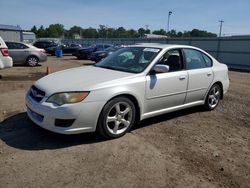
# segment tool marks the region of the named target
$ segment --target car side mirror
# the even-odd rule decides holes
[[[153,69],[153,72],[158,73],[164,73],[169,72],[169,66],[168,65],[156,64]]]

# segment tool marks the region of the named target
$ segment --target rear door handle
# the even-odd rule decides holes
[[[179,80],[183,80],[186,79],[186,76],[181,76],[180,75]]]
[[[210,72],[206,74],[208,75],[206,76],[211,76],[213,74]]]

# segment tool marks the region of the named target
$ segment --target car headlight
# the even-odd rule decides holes
[[[52,103],[56,104],[60,106],[64,104],[73,103],[81,102],[83,100],[88,96],[89,92],[64,92],[62,93],[57,93],[50,96],[46,101],[46,102],[51,103]]]

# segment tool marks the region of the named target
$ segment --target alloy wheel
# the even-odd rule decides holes
[[[118,102],[112,106],[107,114],[106,121],[106,125],[107,129],[111,134],[118,135],[124,133],[130,126],[132,122],[133,117],[133,113],[131,108],[129,104],[126,102]]]
[[[30,57],[28,60],[28,65],[33,67],[37,65],[38,63],[38,59],[35,57]]]
[[[218,104],[220,99],[220,89],[216,86],[215,86],[210,90],[208,98],[208,104],[211,109],[215,108]]]

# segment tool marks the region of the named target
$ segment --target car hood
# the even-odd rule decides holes
[[[80,48],[77,50],[82,51],[93,51],[94,48]]]
[[[84,66],[86,67],[75,68],[57,72],[44,77],[38,80],[34,85],[45,92],[47,96],[58,92],[73,91],[89,91],[107,87],[109,87],[115,84],[119,84],[125,79],[132,79],[138,75],[136,74],[130,73],[101,68],[93,66]]]
[[[95,51],[97,52],[93,52],[93,54],[98,55],[104,53],[108,53],[105,51]]]

